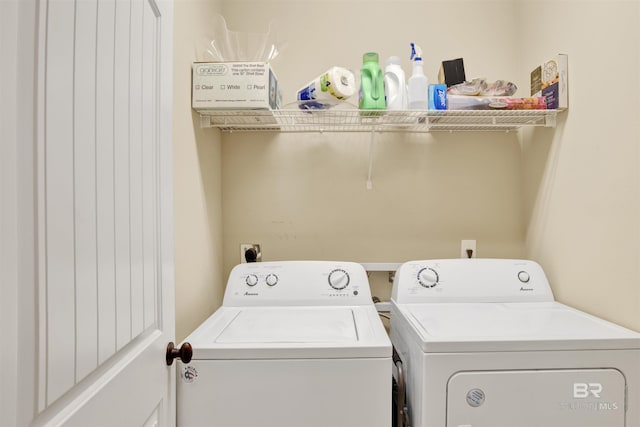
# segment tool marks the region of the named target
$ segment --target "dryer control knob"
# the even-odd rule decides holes
[[[278,282],[278,276],[274,274],[270,274],[266,276],[265,281],[268,286],[275,286]]]
[[[350,280],[349,274],[345,270],[339,269],[335,269],[331,271],[328,277],[328,281],[331,287],[337,290],[341,290],[346,288],[349,284]]]
[[[439,279],[439,275],[434,269],[429,267],[425,267],[418,272],[417,279],[420,285],[427,288],[431,288],[435,287],[438,283]]]
[[[245,281],[248,286],[255,286],[258,282],[258,276],[254,274],[250,274],[246,277]]]
[[[525,271],[520,271],[518,274],[518,278],[521,282],[526,283],[528,283],[530,279],[530,275]]]

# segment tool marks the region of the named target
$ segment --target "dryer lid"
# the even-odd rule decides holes
[[[422,343],[423,350],[429,352],[456,351],[509,351],[532,350],[560,350],[629,348],[640,349],[640,334],[556,302],[550,303],[491,303],[427,304],[405,305],[405,313]]]

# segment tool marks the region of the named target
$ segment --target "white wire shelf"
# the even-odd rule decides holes
[[[297,109],[280,110],[199,110],[202,128],[218,128],[226,132],[409,132],[460,131],[510,131],[529,126],[555,127],[558,110],[466,110],[426,111],[418,110],[396,111],[342,110],[338,109],[305,111]]]

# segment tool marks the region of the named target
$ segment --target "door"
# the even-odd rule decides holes
[[[32,24],[21,27],[19,40],[32,39],[33,59],[29,65],[29,54],[19,55],[18,68],[26,63],[24,78],[18,70],[18,87],[27,87],[30,73],[33,98],[18,96],[16,110],[32,118],[35,135],[16,138],[18,234],[16,246],[19,257],[17,287],[19,304],[17,406],[16,425],[95,426],[138,426],[175,425],[175,368],[167,367],[163,357],[167,343],[174,339],[174,311],[171,143],[172,42],[172,0],[20,0],[21,19]],[[19,49],[25,50],[25,43],[18,41]]]
[[[569,426],[592,427],[624,427],[628,425],[625,421],[627,410],[627,381],[624,374],[617,369],[608,368],[604,369],[577,369],[478,371],[458,371],[448,379],[446,390],[447,400],[446,408],[447,416],[447,427],[469,426],[478,427],[513,426],[526,427],[564,427]],[[575,352],[574,358],[581,357]]]

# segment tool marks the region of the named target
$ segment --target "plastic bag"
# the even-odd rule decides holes
[[[279,56],[286,45],[277,40],[276,22],[270,22],[268,33],[255,33],[230,31],[223,16],[215,14],[211,23],[211,33],[202,40],[199,47],[199,61],[206,62],[241,61],[264,62],[271,62]]]
[[[499,80],[489,83],[483,78],[476,78],[470,82],[466,82],[455,85],[448,88],[448,93],[454,95],[481,96],[511,96],[517,92],[517,86],[513,83],[503,80]]]
[[[543,110],[547,109],[545,97],[535,97],[519,98],[504,96],[475,96],[453,95],[447,94],[448,110],[482,110],[495,109],[518,110]]]

